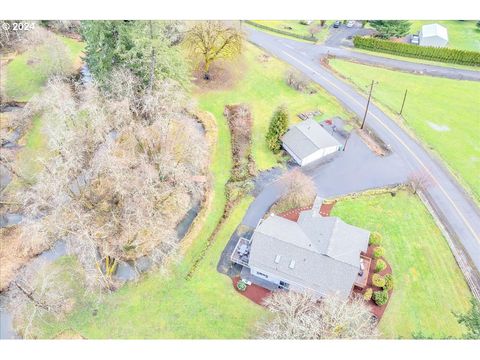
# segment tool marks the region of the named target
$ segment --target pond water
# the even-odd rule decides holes
[[[7,227],[19,224],[21,222],[23,218],[22,214],[11,213],[9,214],[0,215],[0,228]]]

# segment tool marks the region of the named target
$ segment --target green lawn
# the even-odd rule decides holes
[[[427,210],[418,198],[405,191],[401,191],[394,197],[388,194],[365,196],[355,199],[342,200],[335,205],[332,215],[340,217],[348,223],[373,231],[379,231],[383,236],[383,245],[386,250],[386,258],[391,264],[395,280],[395,286],[392,298],[380,323],[380,328],[384,336],[389,338],[410,337],[413,331],[437,337],[448,336],[459,337],[463,330],[458,324],[451,311],[464,312],[469,308],[470,291],[458,267],[446,241]]]
[[[399,112],[405,90],[408,89],[408,95],[403,113],[403,119],[395,115],[398,119],[414,131],[417,136],[426,144],[438,153],[452,170],[470,189],[476,199],[480,201],[480,133],[480,117],[479,106],[480,82],[462,81],[404,73],[338,60],[331,60],[330,65],[337,71],[349,79],[363,91],[368,89],[367,85],[374,79],[379,82],[375,87],[373,95],[376,102],[391,110],[390,113]]]
[[[266,62],[258,61],[262,51],[252,45],[247,45],[243,60],[245,69],[241,73],[235,85],[227,90],[205,91],[198,94],[200,106],[204,109],[214,114],[220,123],[226,123],[223,114],[225,104],[246,103],[251,107],[254,122],[252,152],[258,168],[262,170],[277,166],[279,159],[268,148],[265,141],[265,137],[269,124],[270,119],[276,107],[282,104],[286,104],[290,113],[291,123],[300,121],[296,114],[307,111],[320,110],[324,113],[321,119],[325,119],[337,115],[347,119],[351,117],[334,98],[329,95],[318,86],[318,93],[311,95],[298,92],[287,86],[284,80],[285,73],[290,66],[272,57]]]
[[[448,47],[474,51],[480,51],[480,29],[476,25],[476,21],[442,20],[413,20],[411,26],[410,33],[416,33],[421,30],[421,27],[426,24],[437,23],[447,28],[448,32],[449,42]]]
[[[39,92],[41,88],[47,80],[45,74],[39,70],[40,66],[36,61],[48,61],[49,54],[41,48],[29,50],[15,57],[6,67],[5,91],[8,98],[13,100],[22,101],[27,101],[35,94]],[[80,65],[80,57],[84,48],[84,44],[72,39],[64,37],[59,37],[67,46],[70,51],[72,72],[76,70]],[[35,53],[35,61],[32,62],[34,55]]]
[[[300,24],[300,20],[254,20],[256,23],[267,26],[284,31],[288,31],[301,36],[310,36],[309,27],[313,24],[320,26],[320,21],[315,19],[311,25],[306,25]],[[320,32],[315,35],[318,43],[323,43],[326,39],[329,33],[329,27],[332,22],[327,20],[323,28],[321,28]]]

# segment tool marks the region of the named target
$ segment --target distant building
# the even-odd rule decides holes
[[[327,155],[342,149],[342,144],[339,142],[322,127],[319,123],[312,119],[308,119],[291,127],[282,138],[283,147],[293,158],[299,165],[304,166]]]
[[[299,292],[307,291],[320,298],[330,294],[334,294],[345,299],[350,295],[353,285],[361,288],[365,286],[371,259],[363,255],[367,251],[370,232],[366,230],[347,224],[337,217],[323,217],[311,210],[301,212],[298,223],[279,216],[271,216],[261,222],[255,230],[250,240],[241,238],[232,255],[232,260],[250,269],[250,280],[258,285],[272,289],[281,288]]]
[[[448,32],[446,28],[438,24],[429,24],[427,25],[423,25],[421,30],[419,34],[419,46],[445,47],[448,43]]]

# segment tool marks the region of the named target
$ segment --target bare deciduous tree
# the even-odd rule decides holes
[[[363,339],[374,338],[378,336],[376,323],[363,299],[359,297],[354,297],[346,301],[333,296],[328,296],[318,301],[311,294],[281,291],[273,293],[270,297],[265,300],[265,304],[274,317],[260,325],[260,337],[270,339]]]
[[[187,31],[184,41],[192,53],[201,57],[203,61],[204,75],[205,80],[209,80],[210,76],[209,72],[211,64],[216,60],[221,59],[230,59],[240,54],[243,46],[243,36],[239,29],[220,21],[202,21],[194,24],[191,29]]]
[[[306,175],[298,168],[286,173],[281,180],[284,187],[283,194],[279,202],[281,204],[281,208],[285,210],[307,206],[311,205],[316,194],[315,185],[312,179]]]
[[[88,284],[110,288],[110,278],[119,260],[131,260],[149,254],[160,263],[178,247],[178,241],[175,228],[192,204],[194,198],[198,198],[203,191],[203,185],[194,180],[196,175],[203,175],[206,169],[206,141],[188,111],[189,104],[180,88],[169,82],[157,84],[154,91],[140,93],[136,90],[135,79],[125,72],[118,72],[128,81],[123,90],[115,87],[106,99],[94,87],[78,88],[75,95],[71,86],[56,78],[47,84],[46,95],[36,98],[38,111],[45,125],[43,129],[47,135],[51,158],[41,160],[44,168],[38,175],[34,184],[19,192],[18,197],[24,207],[26,220],[23,228],[24,250],[35,254],[47,248],[57,239],[66,238],[85,269]]]

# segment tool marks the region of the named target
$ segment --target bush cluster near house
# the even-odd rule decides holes
[[[385,289],[388,290],[393,290],[394,284],[394,279],[392,274],[389,274],[385,275]]]
[[[373,297],[372,297],[376,304],[379,306],[385,305],[388,301],[388,291],[386,290],[379,290],[381,291],[376,291],[373,293]]]
[[[396,42],[369,37],[363,37],[355,36],[353,42],[355,47],[363,49],[387,53],[395,55],[399,55],[416,58],[434,61],[438,61],[463,65],[480,66],[480,52],[438,47],[426,47],[403,43]]]
[[[378,287],[382,287],[381,288],[385,286],[385,278],[382,276],[378,274],[374,274],[372,277],[372,284]]]
[[[380,259],[378,259],[375,264],[375,272],[379,272],[383,271],[386,267],[387,266],[384,260]]]
[[[380,233],[375,231],[371,233],[369,239],[369,245],[373,245],[376,246],[381,245],[382,241],[382,237]]]
[[[373,289],[371,288],[369,288],[364,292],[363,297],[365,301],[369,301],[372,297],[373,293]]]
[[[373,257],[374,259],[378,259],[384,256],[385,252],[385,249],[383,247],[379,246],[377,247],[375,247],[373,251]]]

